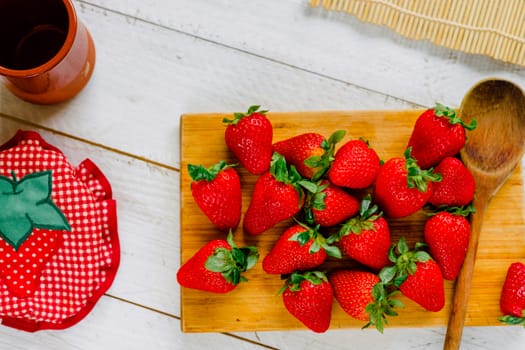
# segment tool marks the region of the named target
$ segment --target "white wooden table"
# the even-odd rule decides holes
[[[319,335],[309,331],[185,334],[180,331],[180,289],[174,276],[180,264],[179,215],[179,118],[182,113],[243,111],[253,103],[274,111],[420,108],[434,105],[436,101],[456,107],[469,87],[481,79],[494,76],[507,78],[525,87],[525,72],[522,68],[478,56],[467,55],[420,42],[407,41],[385,28],[365,24],[350,16],[309,8],[307,0],[76,0],[78,14],[90,30],[96,43],[97,57],[95,72],[89,84],[76,98],[63,104],[43,107],[24,102],[11,95],[4,87],[0,87],[0,141],[5,142],[19,128],[36,130],[65,153],[74,164],[89,156],[110,179],[118,203],[119,229],[122,253],[120,269],[112,287],[83,321],[65,331],[43,331],[31,334],[0,326],[0,349],[265,349],[441,349],[445,328],[389,329],[382,336],[374,330],[335,330]],[[465,328],[462,349],[524,349],[525,331],[519,327]]]

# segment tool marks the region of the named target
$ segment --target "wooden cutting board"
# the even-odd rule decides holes
[[[181,288],[182,330],[188,332],[256,331],[306,329],[303,325],[288,313],[282,303],[281,297],[276,294],[282,284],[279,276],[265,274],[260,263],[280,234],[291,222],[287,221],[256,237],[242,234],[242,221],[235,233],[235,240],[238,245],[257,245],[261,256],[256,266],[245,275],[249,280],[227,295],[221,295]],[[525,225],[523,213],[523,187],[521,169],[517,168],[489,205],[481,235],[466,320],[466,326],[499,325],[499,297],[507,267],[514,261],[525,261]],[[327,137],[335,130],[342,129],[347,130],[347,136],[339,145],[350,139],[362,137],[367,139],[383,160],[402,156],[414,123],[421,110],[400,110],[396,111],[356,111],[269,113],[268,117],[274,126],[274,142],[307,132],[318,132]],[[187,164],[201,164],[208,167],[223,159],[230,163],[237,162],[225,145],[222,119],[232,114],[188,114],[181,117],[181,259],[184,263],[203,245],[211,239],[224,238],[225,234],[216,230],[193,201],[190,189],[191,180],[187,171]],[[453,282],[445,281],[447,303],[443,310],[436,313],[428,312],[402,295],[397,297],[406,305],[398,310],[399,316],[390,318],[387,327],[446,326],[454,286]],[[410,245],[423,240],[422,228],[426,217],[422,211],[409,217],[390,221],[393,243],[403,235]],[[334,302],[330,329],[363,327],[364,323],[351,318]],[[243,214],[247,208],[256,178],[239,165],[239,171],[243,188]],[[324,265],[326,269],[345,266],[359,268],[352,260],[346,258],[340,261],[330,260]]]

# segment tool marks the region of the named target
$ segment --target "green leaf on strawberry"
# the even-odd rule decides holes
[[[52,187],[52,175],[51,171],[44,171],[30,174],[18,180],[13,172],[12,178],[0,176],[0,236],[16,250],[29,236],[34,228],[38,228],[56,230],[71,230],[71,226],[62,212],[51,199]]]
[[[269,111],[265,110],[259,110],[260,106],[261,105],[253,105],[248,108],[248,109],[246,113],[235,112],[234,115],[234,119],[223,118],[223,123],[228,124],[236,124],[244,117],[249,116],[256,112],[260,114],[265,114]]]
[[[393,308],[403,308],[404,304],[400,301],[392,297],[400,293],[397,290],[389,291],[388,286],[381,282],[374,285],[372,289],[372,294],[374,301],[370,302],[365,308],[366,313],[369,314],[370,319],[369,322],[362,327],[363,329],[368,327],[371,325],[375,326],[380,333],[384,333],[384,327],[388,322],[386,316],[396,316],[399,314]]]
[[[443,117],[447,118],[450,124],[460,124],[466,129],[471,131],[475,129],[477,125],[477,120],[473,119],[470,124],[466,124],[463,120],[459,118],[455,110],[440,103],[436,103],[434,110],[435,115],[439,117]]]
[[[499,317],[498,320],[503,323],[510,325],[523,325],[525,328],[525,308],[523,311],[523,316],[521,317],[519,317],[511,315],[507,315]]]
[[[217,248],[212,255],[208,257],[205,263],[205,268],[213,272],[217,272],[221,273],[225,280],[230,283],[235,285],[248,280],[240,274],[250,269],[256,264],[259,257],[258,249],[253,246],[238,248],[234,242],[231,229],[227,237],[227,242],[230,246],[231,250],[224,248]]]
[[[188,164],[187,168],[191,178],[194,181],[207,180],[205,181],[209,182],[216,178],[220,171],[232,165],[228,165],[223,159],[221,161],[208,168],[201,165]]]
[[[327,139],[329,140],[324,139],[321,143],[321,147],[325,152],[321,155],[308,157],[304,162],[306,165],[312,168],[319,168],[316,172],[312,177],[312,181],[316,181],[320,179],[326,172],[329,168],[331,164],[334,159],[335,148],[336,144],[342,140],[346,134],[346,130],[337,130]]]
[[[428,186],[428,181],[434,182],[438,182],[442,180],[442,174],[434,173],[432,168],[424,170],[419,167],[415,158],[411,156],[412,147],[408,147],[404,155],[406,160],[406,164],[408,188],[417,188],[419,191],[424,193],[427,192]]]
[[[290,241],[297,241],[302,247],[306,244],[311,241],[313,241],[312,245],[310,246],[309,253],[314,254],[320,251],[321,248],[325,250],[328,255],[339,259],[343,257],[340,250],[336,245],[331,245],[327,240],[319,231],[320,225],[316,225],[316,227],[312,228],[304,224],[298,222],[298,224],[304,227],[305,229],[304,231],[296,233],[289,238]]]

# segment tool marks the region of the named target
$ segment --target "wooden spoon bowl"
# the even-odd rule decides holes
[[[467,141],[460,153],[463,161],[475,178],[476,186],[476,191],[473,202],[476,211],[471,218],[471,236],[466,257],[456,283],[455,291],[444,346],[445,350],[459,349],[466,312],[479,239],[484,214],[490,200],[499,189],[522,159],[525,144],[525,96],[522,90],[514,84],[508,81],[497,79],[488,79],[478,83],[466,94],[462,102],[459,112],[460,117],[468,124],[474,118],[477,122],[477,127],[467,135]]]

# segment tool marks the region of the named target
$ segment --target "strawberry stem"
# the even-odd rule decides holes
[[[401,237],[398,242],[397,247],[394,243],[389,250],[389,260],[395,265],[385,267],[380,271],[379,275],[382,281],[387,284],[392,284],[396,287],[399,287],[408,277],[416,272],[417,268],[417,262],[425,262],[432,258],[427,252],[420,249],[427,246],[423,243],[416,243],[413,250],[409,250],[408,246],[404,237]]]
[[[466,206],[456,207],[452,207],[445,205],[437,207],[436,212],[431,212],[425,214],[428,216],[433,216],[441,212],[445,211],[455,215],[462,216],[466,217],[476,212],[475,207],[471,204],[470,204]]]
[[[377,211],[379,210],[378,206],[372,203],[371,195],[367,194],[363,199],[360,204],[359,215],[351,218],[342,225],[340,230],[332,235],[327,239],[328,243],[332,243],[341,240],[345,236],[352,234],[360,234],[364,230],[375,230],[374,222],[384,214]]]
[[[223,159],[221,161],[214,165],[206,169],[203,165],[198,165],[188,164],[187,168],[190,176],[194,181],[205,180],[209,182],[216,178],[219,172],[229,167],[233,167],[235,165],[228,165]]]
[[[435,115],[439,117],[443,117],[448,119],[449,123],[453,125],[457,124],[461,124],[464,128],[470,131],[474,130],[477,126],[477,122],[474,118],[470,124],[466,124],[463,120],[459,118],[455,110],[449,107],[443,105],[437,102],[433,110]]]
[[[499,321],[506,324],[511,325],[523,325],[524,328],[525,326],[525,308],[522,312],[523,317],[519,317],[512,315],[505,315],[498,318]]]
[[[391,298],[400,292],[396,290],[388,293],[388,285],[381,281],[373,286],[372,290],[372,294],[374,301],[369,303],[365,308],[365,310],[369,315],[369,322],[361,328],[367,328],[371,325],[374,325],[379,332],[383,333],[385,325],[388,323],[387,316],[396,316],[399,314],[393,309],[396,307],[405,307],[401,301]]]
[[[235,285],[241,282],[245,282],[248,280],[241,274],[244,272],[252,268],[258,260],[259,256],[258,249],[254,246],[250,246],[238,248],[234,242],[231,229],[226,240],[230,246],[231,250],[224,248],[217,248],[212,255],[209,256],[205,263],[205,268],[213,272],[220,272],[227,282]]]
[[[312,181],[316,181],[320,179],[326,172],[329,168],[331,164],[334,159],[335,149],[336,144],[342,140],[346,134],[346,130],[337,130],[327,140],[323,139],[320,146],[324,151],[322,155],[318,156],[312,156],[306,159],[304,162],[306,165],[312,168],[319,168],[311,178]]]
[[[233,114],[234,118],[233,119],[223,118],[223,123],[229,125],[227,124],[231,124],[235,125],[243,118],[251,115],[257,112],[257,113],[261,114],[265,114],[269,111],[265,110],[261,110],[259,111],[260,106],[258,105],[253,105],[248,108],[248,109],[246,113],[236,112]]]
[[[313,241],[312,245],[310,246],[309,253],[314,254],[318,252],[321,248],[326,251],[327,255],[340,259],[343,258],[340,249],[336,246],[330,244],[334,242],[329,242],[319,231],[320,225],[316,225],[316,227],[312,228],[305,224],[301,223],[296,220],[298,224],[305,228],[305,231],[300,232],[296,233],[289,238],[290,241],[296,241],[302,246],[306,244],[310,241]]]
[[[406,161],[405,165],[407,172],[407,180],[408,188],[417,188],[421,192],[427,192],[428,188],[428,182],[438,182],[442,180],[442,175],[438,173],[434,173],[432,168],[425,170],[421,169],[417,163],[416,159],[411,156],[412,147],[408,147],[404,155]]]
[[[296,271],[287,277],[284,284],[277,293],[278,295],[281,294],[288,288],[293,292],[300,291],[300,285],[302,281],[306,280],[315,285],[318,285],[324,282],[328,282],[328,280],[325,273],[320,271],[312,271],[300,272]]]

